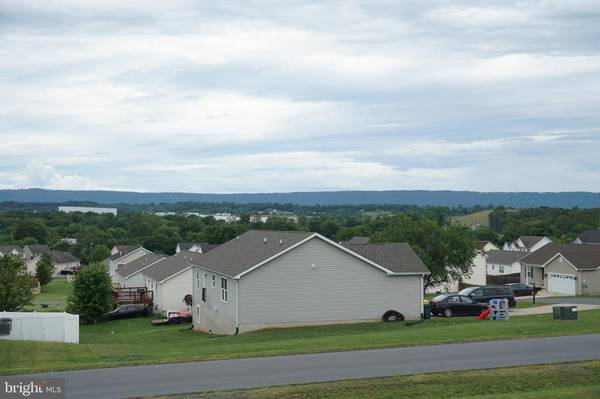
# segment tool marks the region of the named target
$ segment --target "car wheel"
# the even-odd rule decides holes
[[[453,314],[451,309],[445,309],[444,312],[444,316],[447,317],[452,317],[452,313]]]

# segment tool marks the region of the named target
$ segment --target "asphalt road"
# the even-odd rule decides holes
[[[455,344],[315,354],[170,364],[47,373],[35,375],[44,378],[66,378],[66,393],[68,398],[115,398],[136,396],[194,392],[209,390],[243,388],[286,384],[386,376],[439,371],[491,368],[509,366],[600,359],[600,334],[578,336]]]

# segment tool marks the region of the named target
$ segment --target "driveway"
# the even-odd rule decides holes
[[[39,378],[66,378],[66,397],[71,398],[113,398],[193,392],[222,389],[231,389],[360,378],[366,378],[441,371],[491,368],[523,365],[600,359],[600,333],[591,335],[455,344],[301,355],[168,364],[37,374]],[[22,376],[26,380],[33,375]]]
[[[536,302],[540,302],[558,304],[566,303],[571,304],[581,304],[596,305],[600,305],[600,297],[585,296],[585,297],[581,296],[577,297],[570,297],[564,296],[566,297],[550,297],[536,298]]]
[[[562,306],[576,306],[578,311],[600,309],[600,305],[590,304],[579,304],[573,303],[569,300],[560,302],[560,301],[555,304],[546,305],[520,309],[510,309],[510,315],[513,316],[534,315],[537,314],[548,314],[553,312],[553,307],[559,304]],[[537,301],[541,303],[543,301]]]

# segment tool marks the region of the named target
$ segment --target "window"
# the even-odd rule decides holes
[[[216,286],[216,278],[214,274],[212,276],[212,288],[215,288]]]
[[[221,278],[221,300],[224,302],[228,302],[228,279],[224,278]]]
[[[196,288],[199,289],[200,287],[200,271],[196,271]]]
[[[503,274],[504,272],[504,266],[500,265],[499,268],[499,273]]]
[[[448,300],[449,303],[460,303],[460,297],[456,296],[451,296],[453,297],[449,297]]]
[[[468,297],[461,297],[462,303],[467,303],[471,304],[475,302],[470,298]]]

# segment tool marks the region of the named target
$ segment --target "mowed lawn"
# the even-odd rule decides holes
[[[26,308],[28,310],[42,312],[61,312],[65,311],[67,297],[71,294],[73,288],[72,283],[67,282],[66,279],[53,279],[47,286],[43,288],[40,294],[34,296],[32,305]],[[48,308],[42,308],[42,304],[48,305]]]
[[[369,398],[396,399],[438,399],[451,398],[484,399],[589,399],[600,397],[600,361],[581,362],[482,370],[437,373],[319,383],[240,390],[207,392],[203,393],[168,396],[173,399],[206,399],[210,398],[231,399],[318,399],[322,398],[335,399],[364,399]]]
[[[80,327],[80,344],[70,344],[6,341],[0,341],[0,353],[3,359],[0,363],[0,374],[11,374],[44,371],[122,366],[127,365],[264,356],[420,345],[500,339],[512,339],[533,337],[600,333],[600,310],[578,312],[579,320],[573,321],[552,320],[551,315],[539,315],[514,317],[507,321],[477,321],[473,317],[453,318],[436,318],[411,326],[400,323],[367,323],[343,325],[264,330],[235,336],[213,336],[188,330],[187,325],[155,327],[150,325],[150,318],[122,320]]]

